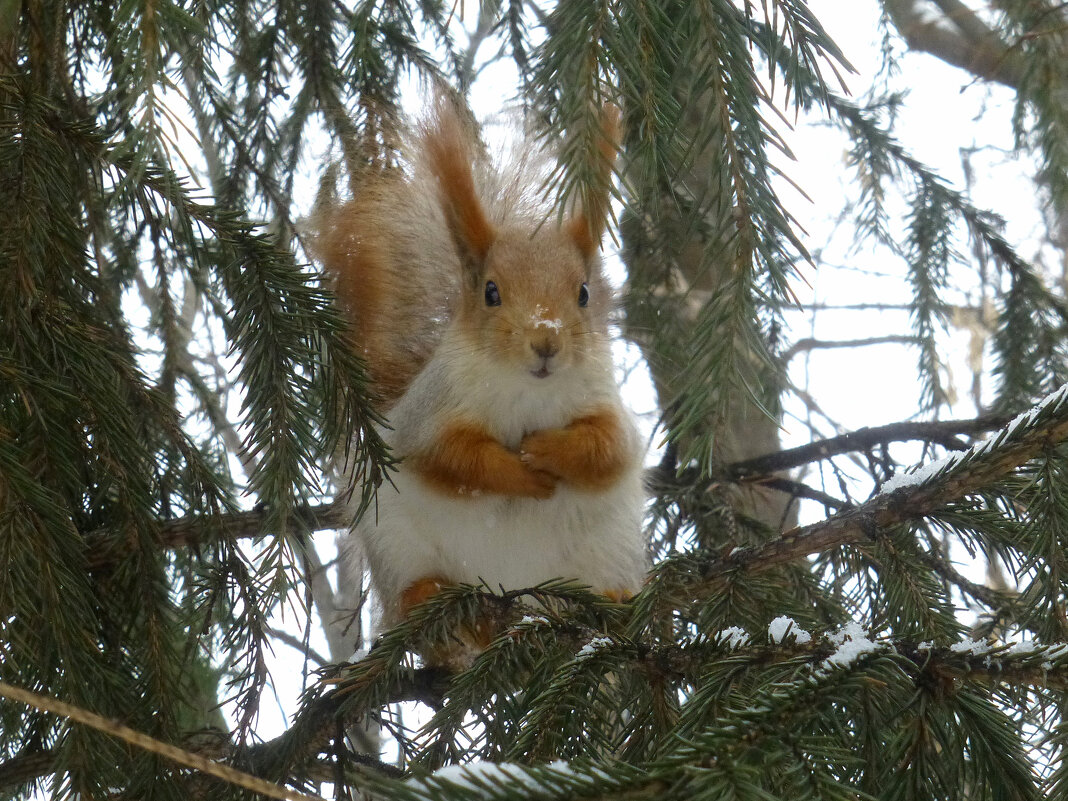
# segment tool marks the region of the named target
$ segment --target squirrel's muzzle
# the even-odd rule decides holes
[[[558,353],[560,349],[559,340],[555,337],[542,336],[530,342],[530,346],[534,353],[539,357],[546,360],[550,359]]]

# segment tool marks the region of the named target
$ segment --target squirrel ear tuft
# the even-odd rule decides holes
[[[598,161],[595,172],[595,181],[587,197],[582,198],[580,207],[565,225],[565,229],[580,251],[585,259],[589,260],[596,254],[608,221],[610,201],[611,177],[621,138],[620,108],[611,103],[604,103],[600,116],[596,157]]]
[[[454,101],[440,95],[435,100],[433,114],[424,127],[422,143],[429,167],[438,184],[439,197],[451,235],[465,265],[482,265],[489,249],[496,237],[496,232],[488,219],[476,192],[472,168],[474,154],[472,146],[476,135],[473,131],[473,122],[462,121]]]

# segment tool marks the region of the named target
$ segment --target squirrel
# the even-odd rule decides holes
[[[452,101],[439,97],[411,139],[406,167],[364,177],[352,200],[319,215],[316,254],[332,278],[388,425],[382,431],[400,465],[378,490],[377,503],[353,528],[368,561],[382,629],[401,621],[410,609],[447,585],[468,583],[519,589],[557,578],[574,579],[619,602],[638,591],[647,567],[643,535],[642,443],[615,378],[608,324],[613,294],[602,270],[599,251],[609,212],[608,183],[617,148],[619,111],[610,105],[601,113],[601,192],[559,223],[538,199],[540,180],[520,163],[502,171],[487,165],[473,121],[464,121]]]

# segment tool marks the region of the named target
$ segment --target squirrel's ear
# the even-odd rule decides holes
[[[472,170],[474,134],[471,130],[472,124],[462,121],[452,100],[440,96],[436,99],[433,116],[424,129],[423,146],[431,172],[437,181],[439,198],[454,242],[466,267],[480,268],[496,236],[496,232],[487,217],[476,192]]]
[[[612,170],[620,144],[620,109],[612,103],[605,103],[601,111],[595,182],[589,196],[582,199],[580,207],[565,225],[565,229],[587,261],[595,255],[608,222]]]

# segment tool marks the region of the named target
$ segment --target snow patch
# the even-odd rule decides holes
[[[904,487],[916,486],[922,484],[943,470],[949,468],[961,457],[956,453],[914,468],[910,472],[900,471],[883,483],[880,494],[888,494]]]
[[[866,632],[860,624],[854,621],[843,625],[834,633],[827,635],[827,638],[832,644],[839,645],[850,639],[861,639],[866,638]]]
[[[1047,660],[1042,663],[1041,667],[1045,670],[1051,670],[1054,666],[1053,661],[1068,653],[1068,643],[1056,643],[1048,647],[1045,653]]]
[[[529,774],[529,768],[515,764],[507,763],[499,764],[484,762],[444,766],[425,778],[408,780],[407,784],[414,789],[422,789],[433,792],[440,791],[446,784],[476,793],[472,798],[498,798],[501,784],[517,783],[530,791],[545,790],[545,785]],[[561,773],[570,772],[570,766],[564,761],[555,761],[541,767]]]
[[[549,328],[555,331],[560,331],[564,324],[562,320],[558,318],[554,319],[547,319],[546,315],[549,310],[544,306],[537,304],[533,313],[530,318],[530,323],[535,328]]]
[[[1050,645],[1046,654],[1052,658],[1058,658],[1068,652],[1068,643],[1056,643]]]
[[[949,650],[955,653],[967,653],[978,656],[986,653],[991,650],[991,646],[985,641],[981,641],[972,639],[966,639],[963,641],[949,646]]]
[[[560,331],[564,325],[562,320],[558,318],[552,320],[541,318],[536,316],[532,316],[530,321],[534,328],[549,328],[555,331]]]
[[[810,634],[805,630],[799,627],[792,618],[784,615],[776,618],[769,624],[768,630],[769,638],[773,643],[780,643],[788,633],[793,636],[797,644],[805,644],[810,642],[812,638]]]
[[[1015,430],[1017,426],[1030,424],[1038,413],[1047,407],[1068,399],[1068,384],[1065,385],[1046,396],[1032,407],[1020,413],[1010,422],[1006,428],[1010,431]]]
[[[348,660],[349,663],[356,663],[361,661],[367,656],[369,652],[368,648],[364,647],[355,651],[352,655]]]
[[[743,629],[736,626],[731,626],[717,633],[713,638],[713,642],[718,645],[722,644],[733,650],[747,645],[750,641],[750,635]]]
[[[1007,426],[995,432],[989,437],[975,444],[967,451],[953,453],[942,458],[913,468],[909,471],[899,471],[882,485],[880,494],[888,494],[904,487],[910,487],[922,484],[941,472],[951,468],[960,461],[977,457],[992,449],[1007,434],[1015,432],[1021,425],[1029,425],[1040,411],[1048,407],[1068,400],[1068,383],[1046,396],[1029,409],[1016,416]]]
[[[609,637],[598,637],[591,640],[580,649],[576,655],[580,658],[584,658],[593,654],[598,650],[612,645],[612,639]]]
[[[857,622],[851,622],[840,628],[838,632],[828,636],[829,641],[837,645],[836,651],[825,660],[824,664],[829,667],[849,667],[859,658],[864,655],[878,650],[878,645],[868,638],[862,627]]]

